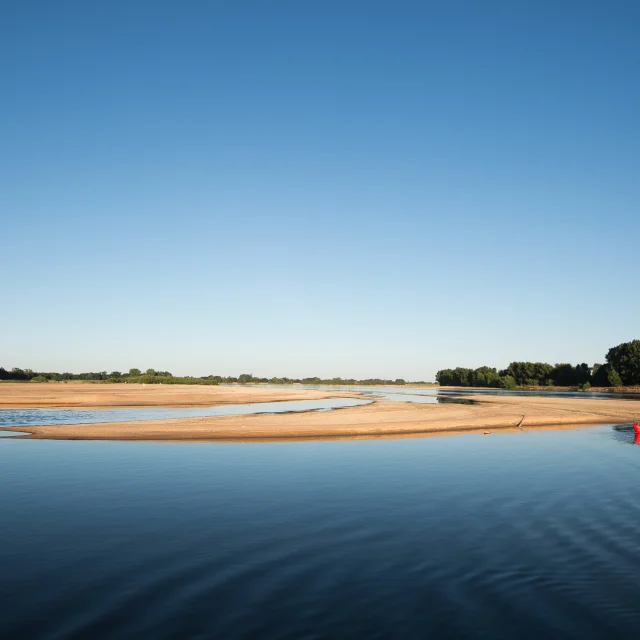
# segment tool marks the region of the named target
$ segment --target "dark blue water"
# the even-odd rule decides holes
[[[506,638],[593,638],[636,637],[640,622],[640,504],[640,451],[631,432],[599,427],[580,430],[438,437],[419,439],[258,444],[71,442],[0,439],[0,638],[420,638],[469,637]]]

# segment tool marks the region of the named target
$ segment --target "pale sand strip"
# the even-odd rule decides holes
[[[332,438],[395,437],[449,433],[464,431],[491,431],[501,429],[515,429],[525,415],[522,426],[525,430],[540,427],[563,427],[632,421],[640,416],[640,401],[629,400],[522,397],[484,396],[478,405],[434,404],[417,404],[393,402],[377,402],[373,404],[331,411],[282,414],[266,414],[110,423],[32,427],[16,427],[15,431],[28,431],[33,438],[56,439],[137,440],[291,440],[311,438]]]
[[[151,406],[174,407],[207,406],[264,402],[321,399],[331,397],[360,397],[360,394],[340,391],[322,390],[306,390],[294,387],[279,389],[254,386],[163,385],[121,384],[96,384],[79,382],[67,383],[4,383],[0,384],[0,407],[65,407],[69,408],[140,407]]]

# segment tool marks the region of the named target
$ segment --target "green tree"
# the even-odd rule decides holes
[[[607,361],[618,373],[623,385],[640,385],[640,340],[637,339],[611,348],[608,352],[606,357]]]
[[[617,387],[622,386],[622,382],[621,378],[616,369],[612,367],[608,372],[608,382],[611,387]]]
[[[517,385],[528,385],[533,386],[544,385],[551,374],[553,367],[547,363],[521,362],[512,362],[507,369],[500,372],[502,376],[508,375],[514,378]]]
[[[550,374],[553,381],[556,386],[570,386],[576,384],[576,377],[574,367],[568,363],[557,364],[552,370]]]
[[[139,377],[141,374],[141,370],[136,368],[133,368],[129,370],[129,376],[132,377]]]
[[[592,376],[591,382],[593,386],[598,387],[605,387],[609,386],[609,373],[611,369],[611,365],[607,363],[603,365],[598,365],[594,372]]]

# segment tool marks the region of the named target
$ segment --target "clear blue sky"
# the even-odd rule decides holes
[[[640,7],[639,1],[317,1],[3,1],[0,5],[0,207],[3,268],[1,273],[0,366],[73,371],[156,367],[180,374],[329,375],[429,379],[444,366],[506,366],[510,360],[601,362],[608,347],[640,336]]]

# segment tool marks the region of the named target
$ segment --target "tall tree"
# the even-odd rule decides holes
[[[640,385],[640,340],[637,339],[611,348],[608,352],[606,357],[607,361],[618,373],[623,385]]]

